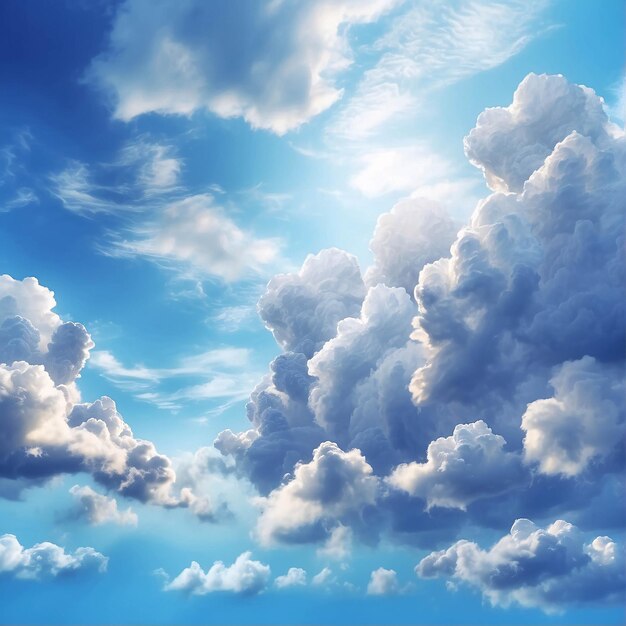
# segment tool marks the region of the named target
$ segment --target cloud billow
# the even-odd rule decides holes
[[[280,135],[298,127],[334,104],[343,95],[334,78],[351,64],[351,51],[346,32],[351,25],[372,22],[395,5],[398,0],[337,0],[312,3],[278,3],[230,1],[226,3],[205,3],[194,0],[172,3],[162,1],[126,0],[115,16],[107,50],[95,58],[87,74],[88,80],[109,93],[114,104],[115,117],[127,121],[145,113],[178,114],[188,115],[199,109],[206,109],[223,118],[242,117],[253,127],[267,129]]]
[[[62,321],[53,310],[56,304],[53,293],[32,277],[19,281],[3,274],[0,278],[0,422],[3,434],[0,444],[0,495],[14,499],[25,488],[62,474],[86,473],[106,489],[136,500],[168,507],[188,507],[207,516],[207,504],[188,487],[179,488],[171,459],[159,453],[152,442],[137,438],[119,413],[113,400],[105,396],[93,402],[82,402],[76,382],[94,344],[82,324]],[[103,503],[111,509],[109,499],[94,492],[86,493],[83,487],[82,500],[87,503],[89,521],[101,520]],[[109,510],[109,517],[134,521],[133,515]]]
[[[592,512],[619,526],[623,516],[606,508],[624,470],[623,438],[625,429],[623,368],[625,337],[624,262],[626,143],[623,131],[609,121],[600,98],[590,89],[569,83],[562,76],[530,75],[518,86],[511,107],[486,110],[464,142],[470,161],[482,169],[493,193],[478,203],[468,223],[453,235],[451,220],[430,201],[406,200],[380,219],[371,245],[375,262],[365,273],[365,290],[356,279],[342,286],[347,254],[330,250],[308,260],[299,272],[276,277],[261,300],[259,312],[284,352],[252,396],[249,406],[250,429],[240,434],[227,431],[219,436],[215,446],[236,459],[238,469],[266,495],[257,531],[268,540],[325,542],[335,529],[367,522],[402,539],[425,545],[458,532],[464,522],[500,528],[515,518],[567,515],[593,529]],[[352,500],[356,508],[335,505],[321,509],[318,466],[332,447],[334,458],[360,458],[376,488],[370,500]],[[349,311],[342,317],[343,301],[353,294]],[[556,604],[570,599],[554,590]],[[363,474],[349,475],[355,489]],[[319,271],[309,272],[314,258]]]
[[[528,607],[539,607],[551,612],[557,611],[567,604],[582,604],[595,601],[609,603],[623,601],[626,582],[624,571],[624,547],[605,536],[598,536],[587,544],[577,527],[562,520],[558,520],[544,529],[527,519],[517,519],[509,532],[488,550],[483,550],[475,543],[463,540],[444,550],[434,552],[424,558],[415,569],[420,577],[443,577],[475,587],[494,605],[508,606],[513,603]]]

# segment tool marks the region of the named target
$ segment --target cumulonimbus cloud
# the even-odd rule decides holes
[[[465,141],[467,155],[483,172],[494,192],[478,203],[468,223],[453,234],[450,220],[435,207],[416,200],[399,205],[380,219],[372,245],[374,263],[363,279],[346,253],[331,250],[309,259],[301,271],[276,277],[261,300],[260,313],[283,350],[251,397],[247,412],[252,426],[242,433],[223,432],[215,443],[222,453],[234,457],[238,471],[249,478],[266,497],[258,528],[265,540],[325,542],[336,528],[353,527],[362,539],[371,540],[358,529],[366,517],[370,528],[386,528],[401,539],[424,543],[458,531],[464,523],[501,525],[516,517],[566,515],[593,528],[592,511],[612,525],[624,523],[619,501],[610,500],[624,467],[622,443],[626,419],[622,400],[626,307],[623,295],[626,176],[626,141],[623,131],[609,121],[600,98],[590,89],[569,83],[561,76],[530,75],[520,84],[509,107],[485,111]],[[324,491],[318,470],[330,449],[339,469],[346,454],[359,458],[367,473],[344,474],[335,481],[339,492],[355,489],[365,480],[377,486],[366,499],[355,498],[353,509],[335,505],[321,509]],[[570,600],[564,593],[554,603]],[[437,219],[422,219],[434,211]]]

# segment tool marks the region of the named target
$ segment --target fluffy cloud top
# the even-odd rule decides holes
[[[325,442],[314,451],[312,462],[296,466],[292,480],[270,493],[268,497],[259,501],[262,511],[258,521],[257,532],[260,540],[265,544],[277,539],[294,542],[307,541],[311,537],[322,537],[327,535],[331,526],[336,524],[335,520],[351,520],[360,517],[364,508],[375,503],[379,482],[372,475],[372,470],[358,450],[344,452],[333,442]]]
[[[553,398],[537,400],[529,404],[522,418],[522,428],[526,433],[524,441],[524,455],[528,462],[537,463],[540,471],[546,474],[576,475],[582,472],[593,462],[601,461],[612,455],[618,455],[623,442],[626,425],[626,393],[623,368],[604,367],[591,357],[585,357],[577,361],[564,363],[551,380],[555,393]]]
[[[506,443],[503,437],[494,434],[482,420],[474,423],[457,425],[452,436],[435,440],[428,447],[426,463],[415,463],[403,464],[396,467],[388,480],[391,485],[418,497],[425,499],[429,506],[465,508],[473,500],[493,496],[518,486],[523,477],[520,455],[504,451],[504,447]]]
[[[456,236],[458,227],[436,202],[418,198],[404,200],[395,205],[390,212],[379,216],[370,246],[375,258],[375,264],[367,270],[365,280],[368,285],[384,284],[391,287],[402,287],[412,296],[417,283],[420,271],[426,264],[448,255],[450,247]]]
[[[356,258],[339,249],[329,249],[308,257],[298,273],[276,275],[269,283],[258,304],[259,314],[278,342],[284,350],[303,353],[310,358],[324,343],[335,335],[337,324],[340,320],[357,314],[365,294],[365,290]]]
[[[371,22],[395,4],[396,0],[350,0],[295,3],[277,2],[229,2],[228,7],[191,0],[185,0],[173,4],[162,0],[127,0],[116,13],[107,51],[95,59],[89,72],[90,78],[112,94],[115,105],[115,116],[126,121],[144,113],[191,114],[195,109],[205,108],[222,117],[242,117],[254,127],[269,129],[280,134],[297,127],[333,104],[343,93],[335,86],[333,77],[350,64],[350,51],[346,31],[350,25]]]
[[[24,548],[13,534],[5,534],[0,537],[0,573],[8,573],[22,579],[39,579],[59,576],[81,571],[93,570],[99,572],[105,572],[109,559],[89,546],[76,549],[73,553],[67,553],[61,546],[48,542],[39,543],[30,548]]]
[[[400,589],[397,578],[397,574],[394,570],[381,567],[371,572],[370,579],[367,588],[368,595],[393,595],[398,593]]]
[[[555,611],[566,604],[594,601],[610,602],[623,601],[625,588],[624,549],[607,537],[601,536],[586,544],[581,534],[575,526],[560,520],[543,529],[526,519],[518,519],[513,525],[510,532],[488,550],[483,550],[473,542],[459,541],[446,550],[434,552],[420,562],[415,571],[422,577],[440,576],[466,583],[478,589],[493,604],[507,606],[512,603]]]
[[[136,438],[110,398],[104,397],[92,403],[82,403],[75,383],[93,345],[89,335],[81,324],[62,321],[52,310],[56,304],[52,293],[33,278],[17,281],[8,276],[0,276],[0,423],[3,434],[0,444],[0,478],[4,479],[3,492],[16,496],[6,485],[13,480],[17,490],[59,474],[85,472],[91,475],[97,483],[124,496],[165,506],[190,506],[198,500],[190,489],[180,490],[174,487],[176,476],[170,459],[158,453],[152,442]],[[100,495],[80,493],[91,501],[87,507],[97,517],[95,510],[104,506]]]
[[[200,565],[194,561],[173,580],[165,586],[165,591],[182,591],[196,595],[202,595],[218,591],[225,591],[248,595],[256,594],[266,589],[270,576],[270,567],[260,562],[251,559],[251,552],[243,552],[232,565],[226,567],[222,561],[216,561],[207,572],[203,571]]]
[[[563,76],[554,76],[529,74],[518,87],[510,107],[496,107],[487,109],[479,116],[476,126],[465,139],[466,154],[472,162],[483,169],[487,181],[494,190],[519,192],[530,175],[541,166],[557,144],[574,131],[588,137],[595,143],[603,143],[606,139],[606,114],[603,108],[603,102],[591,89],[569,83]]]
[[[76,504],[71,514],[73,517],[84,519],[89,523],[95,525],[101,525],[107,523],[136,526],[138,521],[137,515],[132,511],[130,507],[124,510],[119,510],[115,499],[98,493],[88,486],[82,486],[74,485],[70,490],[70,494],[74,497]]]
[[[305,570],[301,568],[291,567],[286,574],[276,578],[275,583],[276,587],[281,589],[290,587],[306,585],[307,579],[307,574]]]

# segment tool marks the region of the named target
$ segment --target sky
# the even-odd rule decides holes
[[[1,623],[134,624],[620,624],[625,620],[625,279],[626,83],[624,79],[624,3],[619,0],[214,0],[7,0],[0,4],[0,614]]]

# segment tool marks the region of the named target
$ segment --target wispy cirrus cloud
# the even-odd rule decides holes
[[[227,407],[232,403],[245,399],[254,387],[259,375],[250,362],[251,351],[245,348],[225,347],[182,358],[174,367],[152,368],[139,364],[124,366],[111,351],[103,350],[92,352],[89,366],[95,369],[108,380],[120,388],[134,394],[136,398],[150,403],[167,410],[179,410],[185,403],[215,400],[221,401],[218,411]]]
[[[372,51],[379,54],[378,61],[363,74],[353,95],[349,97],[329,130],[332,135],[353,141],[363,140],[377,133],[384,126],[397,122],[409,113],[413,114],[428,92],[501,65],[524,49],[531,41],[549,28],[541,19],[549,0],[499,2],[485,2],[474,0],[459,0],[453,3],[440,1],[408,4],[407,9],[394,19],[389,29],[372,45]]]
[[[170,145],[159,144],[150,140],[146,137],[140,137],[126,143],[112,161],[88,165],[79,161],[70,161],[65,168],[50,176],[50,190],[61,202],[66,210],[83,215],[101,214],[105,213],[116,214],[130,212],[140,212],[163,202],[174,192],[178,190],[179,178],[182,166],[182,160],[176,156],[174,148]]]

